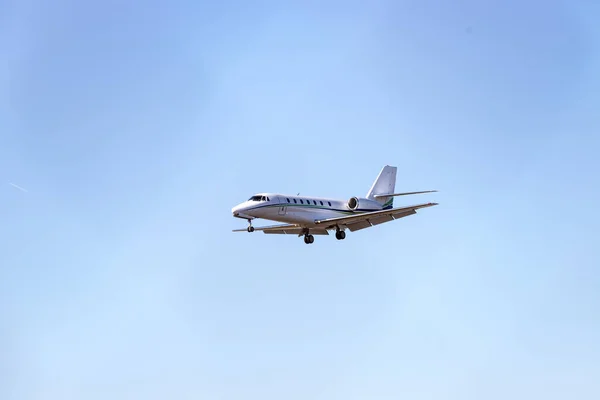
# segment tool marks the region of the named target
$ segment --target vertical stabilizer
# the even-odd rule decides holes
[[[393,194],[395,189],[397,168],[392,166],[386,165],[382,169],[367,194],[367,199],[373,200],[379,202],[385,208],[391,208],[393,205],[393,201],[394,197],[373,197],[377,195]]]

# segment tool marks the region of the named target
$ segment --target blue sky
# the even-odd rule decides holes
[[[600,7],[592,1],[384,1],[230,2],[174,1],[170,2],[42,1],[0,1],[0,200],[0,397],[4,399],[320,399],[415,399],[598,398],[600,394],[600,258],[598,253],[600,108]],[[346,198],[365,194],[382,165],[398,165],[398,190],[437,189],[441,192],[396,202],[436,201],[441,204],[406,219],[349,235],[343,243],[323,236],[307,247],[300,238],[230,233],[246,223],[231,217],[230,208],[256,192],[267,191]]]

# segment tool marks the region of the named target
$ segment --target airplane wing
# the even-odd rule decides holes
[[[368,212],[347,216],[331,218],[320,220],[315,220],[315,224],[323,226],[324,229],[332,229],[337,225],[344,225],[352,232],[394,220],[415,214],[417,209],[438,205],[438,203],[426,203],[412,206],[395,208],[386,210]]]
[[[260,227],[254,227],[255,231],[262,231],[266,234],[294,234],[300,236],[303,234],[303,229],[301,226],[293,224],[282,224],[284,225],[279,225]],[[310,233],[314,235],[329,235],[328,231],[324,228],[310,229]],[[232,232],[247,232],[247,229],[237,229]]]
[[[324,219],[314,221],[318,228],[310,228],[310,233],[314,235],[329,235],[328,230],[335,229],[336,225],[344,225],[352,232],[415,214],[417,209],[438,205],[438,203],[426,203],[417,205],[363,213],[347,216]],[[301,236],[304,228],[299,225],[293,224],[282,224],[278,225],[261,227],[254,227],[255,231],[262,231],[266,234],[291,234]],[[233,232],[247,232],[247,228],[233,230]]]

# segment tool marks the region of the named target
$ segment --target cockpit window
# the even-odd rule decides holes
[[[261,195],[256,195],[249,198],[248,201],[270,201],[270,200],[267,196]]]

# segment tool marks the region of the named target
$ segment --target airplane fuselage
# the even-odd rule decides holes
[[[278,222],[301,225],[307,227],[315,226],[314,221],[319,220],[391,208],[391,205],[385,207],[377,202],[364,199],[358,199],[358,203],[354,209],[350,208],[353,200],[341,200],[337,199],[269,193],[261,193],[234,207],[232,211],[234,217],[250,220],[258,218],[270,220]]]

